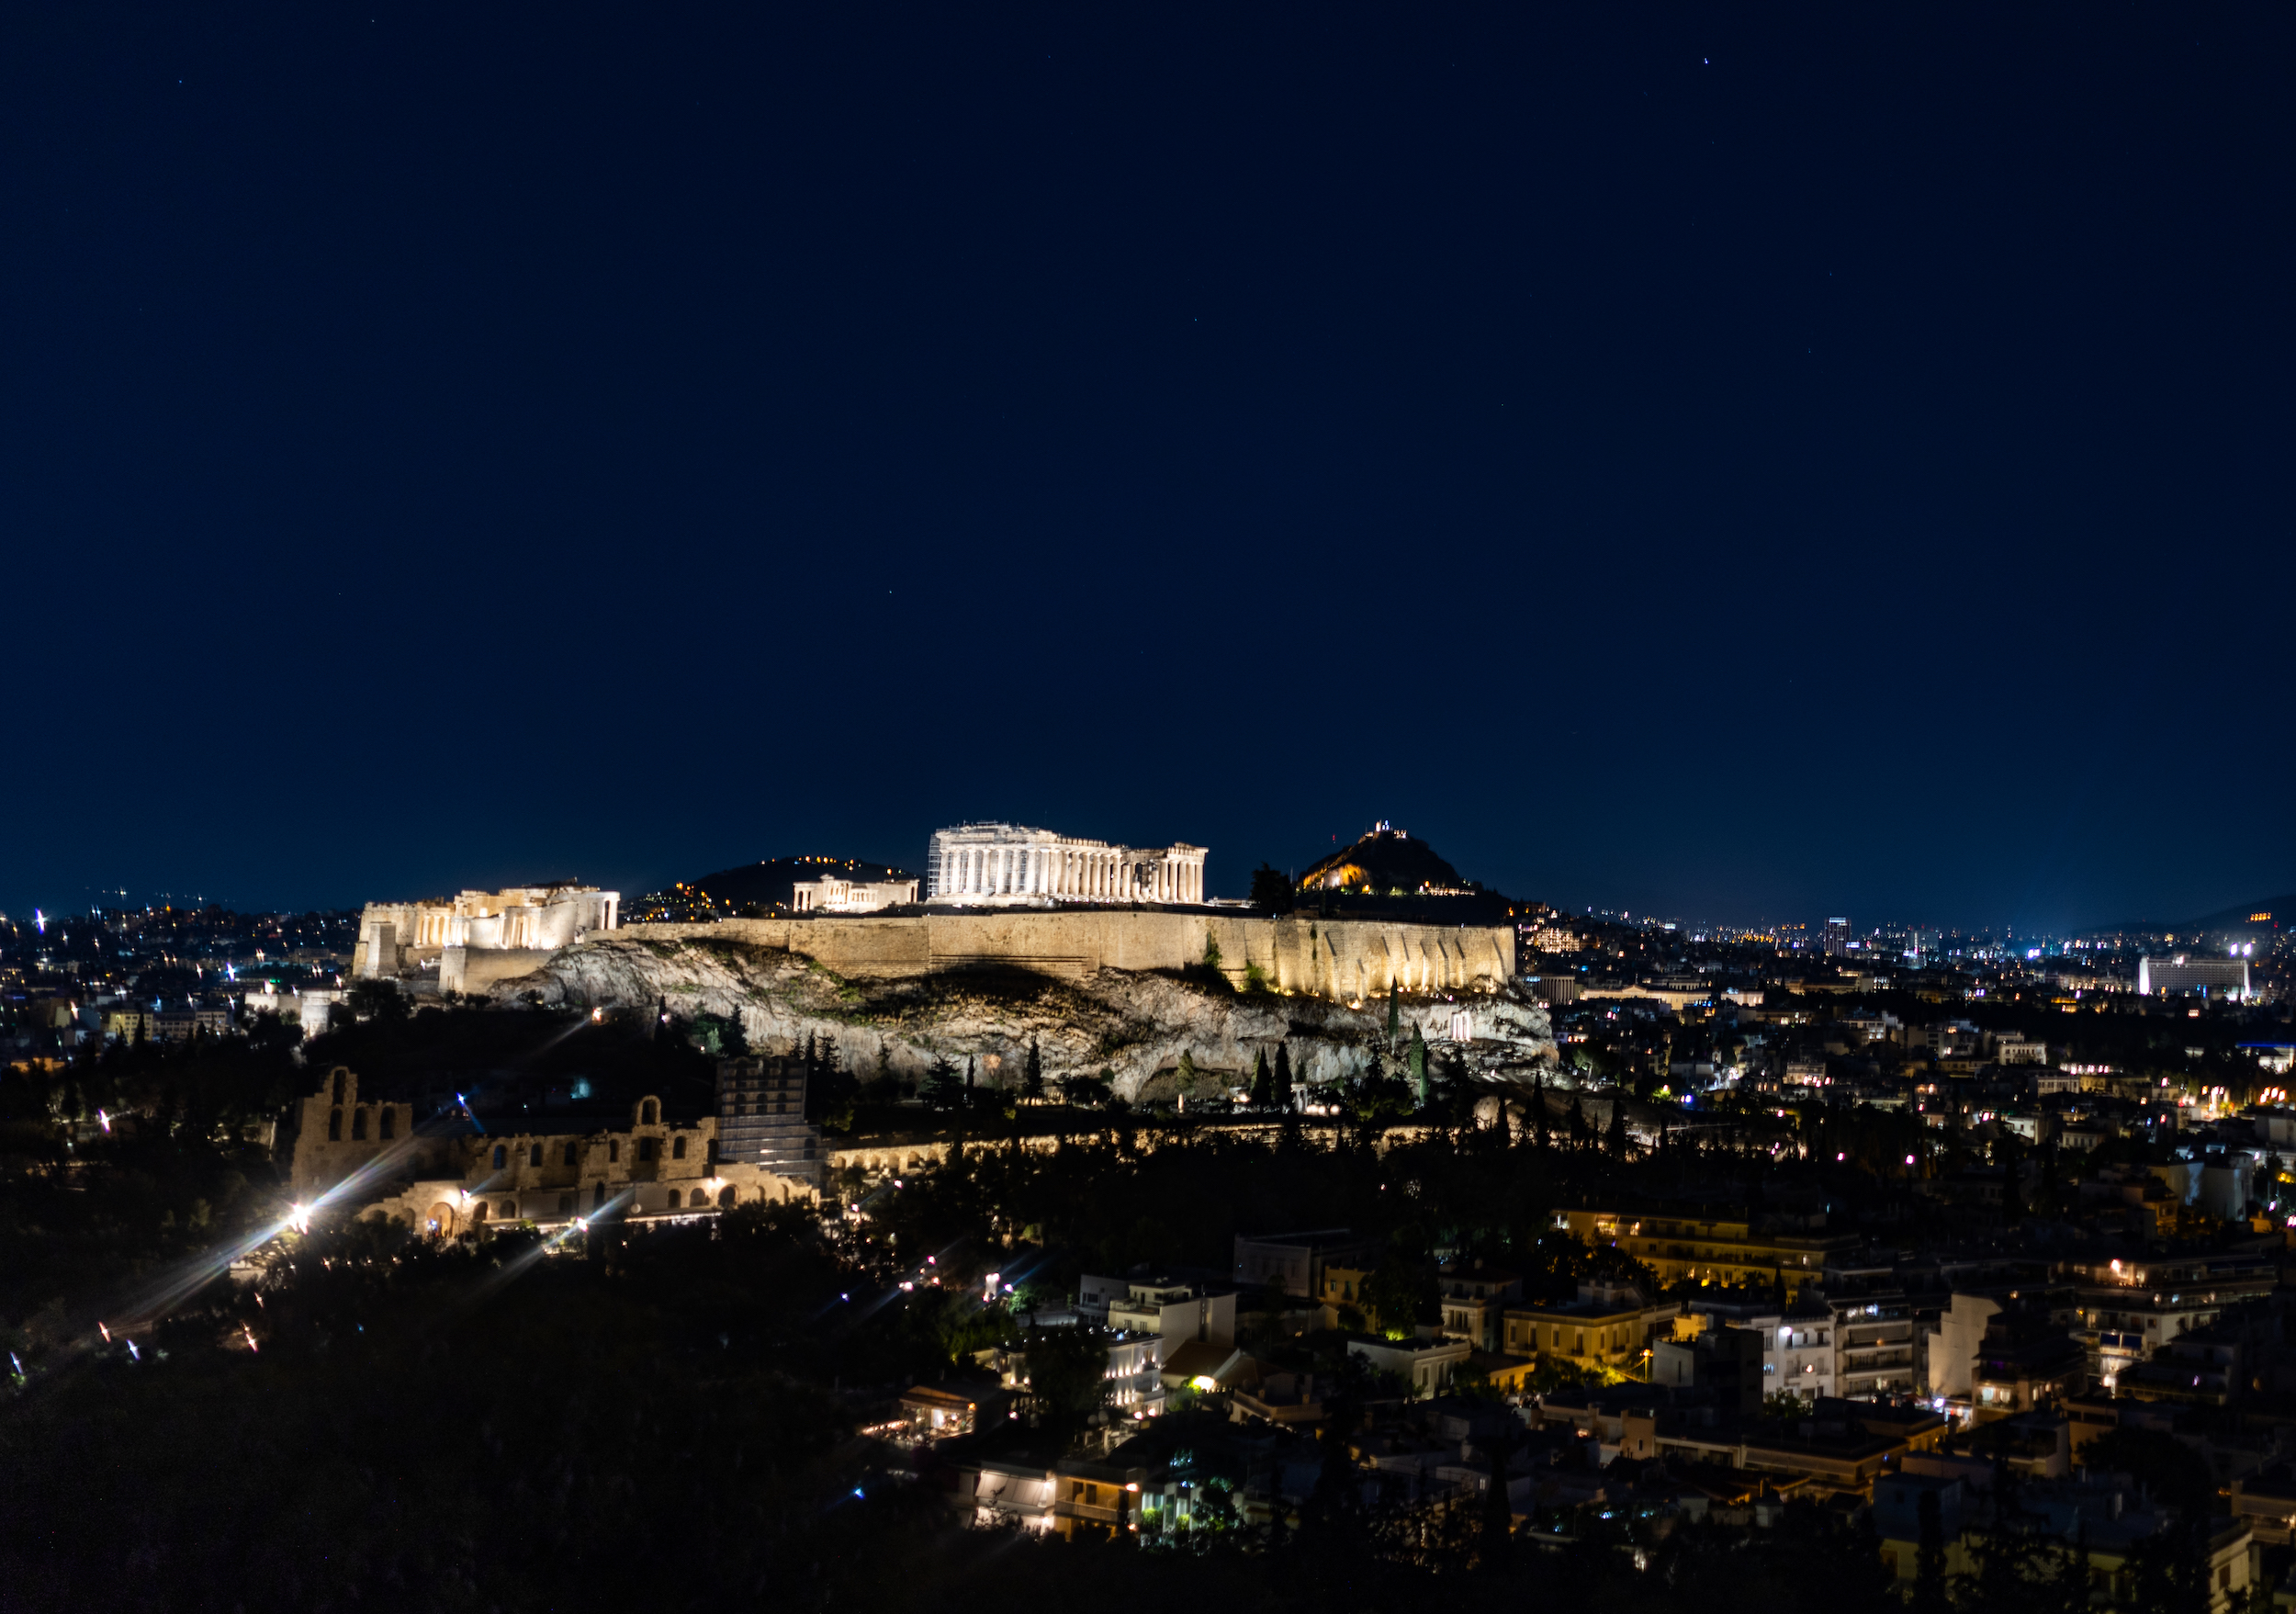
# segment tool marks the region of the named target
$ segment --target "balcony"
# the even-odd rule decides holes
[[[1872,1349],[1844,1352],[1842,1370],[1845,1373],[1864,1373],[1910,1368],[1913,1363],[1913,1351],[1908,1344],[1885,1349]]]

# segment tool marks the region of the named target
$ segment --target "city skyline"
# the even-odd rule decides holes
[[[2172,931],[2238,910],[2276,912],[2284,925],[2296,914],[2296,897],[2261,890],[2207,907],[2148,912],[2102,912],[2069,920],[1869,908],[1845,916],[1822,899],[1798,909],[1774,904],[1723,912],[1694,910],[1664,900],[1633,903],[1595,897],[1571,902],[1545,890],[1510,888],[1462,866],[1463,875],[1517,901],[1544,903],[1566,914],[1656,922],[1722,932],[1751,932],[1782,926],[1821,927],[1829,918],[1845,917],[1858,938],[1910,929],[1963,934],[2059,939],[2096,936],[2118,931]],[[575,865],[543,867],[540,860],[508,861],[476,877],[422,880],[339,899],[297,899],[291,888],[259,886],[252,898],[220,888],[95,886],[0,902],[0,913],[27,918],[39,909],[51,915],[105,908],[219,905],[253,913],[352,910],[368,902],[574,878],[630,893],[662,890],[713,870],[798,854],[844,860],[856,854],[841,847],[834,852],[773,852],[766,859],[733,859],[702,867],[680,867],[618,881]],[[1237,898],[1248,896],[1255,862],[1232,859],[1223,867],[1216,846],[1207,863],[1207,896]],[[918,874],[928,859],[880,861]],[[1307,863],[1304,859],[1286,871],[1294,874]]]
[[[924,829],[968,816],[1088,825],[1115,841],[1210,843],[1218,889],[1392,818],[1492,886],[1561,902],[1718,915],[1851,909],[2060,928],[2207,910],[2296,887],[2296,762],[2269,744],[2220,758],[2269,707],[2238,604],[2283,593],[2296,224],[2252,200],[2286,188],[2285,15],[2153,16],[1725,14],[1668,9],[1286,26],[1227,14],[915,18],[865,37],[835,18],[575,16],[544,38],[493,14],[321,10],[291,27],[58,13],[0,71],[10,144],[39,156],[16,198],[5,285],[27,318],[6,350],[10,629],[43,715],[1,815],[0,905],[107,885],[308,904],[575,870],[625,889],[801,847],[914,861]]]

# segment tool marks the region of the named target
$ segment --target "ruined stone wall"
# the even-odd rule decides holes
[[[440,990],[481,995],[498,982],[519,977],[536,971],[553,956],[557,949],[493,949],[456,946],[445,948],[440,955]]]
[[[298,1100],[298,1124],[289,1160],[289,1184],[298,1202],[357,1213],[396,1215],[419,1232],[455,1236],[484,1222],[559,1222],[612,1205],[623,1216],[678,1214],[815,1197],[812,1188],[751,1164],[714,1160],[717,1116],[674,1122],[663,1115],[658,1097],[649,1095],[633,1103],[628,1126],[591,1126],[582,1130],[422,1137],[414,1134],[412,1105],[361,1101],[355,1073],[338,1067],[324,1076],[317,1091]]]
[[[417,1137],[412,1105],[361,1100],[355,1074],[339,1066],[329,1072],[317,1091],[298,1101],[288,1165],[290,1191],[306,1200],[365,1173],[381,1179],[434,1169],[446,1163],[452,1148],[445,1140]]]
[[[729,920],[714,923],[628,925],[620,933],[634,940],[733,940],[799,953],[849,977],[918,976],[999,964],[1076,979],[1097,969],[1172,970],[1204,962],[1209,943],[1217,945],[1221,970],[1241,987],[1255,967],[1276,988],[1346,1001],[1387,993],[1491,988],[1514,976],[1515,935],[1512,927],[1455,927],[1300,917],[1273,919],[1206,913],[1007,910],[916,917]],[[494,976],[504,979],[539,966],[531,962]]]

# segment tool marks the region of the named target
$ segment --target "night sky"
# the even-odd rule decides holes
[[[918,862],[936,825],[996,817],[1132,843],[1208,843],[1213,890],[1239,894],[1258,860],[1300,868],[1384,817],[1511,894],[1704,919],[1907,919],[2029,929],[2196,913],[2296,887],[2288,695],[2296,16],[2287,6],[521,6],[17,7],[0,47],[0,583],[14,701],[0,818],[0,907],[71,909],[103,887],[304,908],[572,875],[635,893],[675,877],[793,852]]]

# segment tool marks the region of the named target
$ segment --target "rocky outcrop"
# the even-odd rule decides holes
[[[865,1078],[884,1072],[915,1078],[938,1056],[974,1061],[981,1080],[1002,1085],[1018,1080],[1032,1039],[1049,1079],[1103,1073],[1127,1100],[1158,1096],[1184,1053],[1199,1071],[1247,1080],[1257,1055],[1286,1043],[1300,1082],[1354,1078],[1386,1044],[1387,1002],[1375,999],[1357,1010],[1320,998],[1233,991],[1223,983],[1169,973],[1097,968],[1074,980],[1015,969],[964,971],[904,980],[847,980],[799,953],[729,940],[647,940],[615,931],[561,950],[535,973],[494,986],[495,999],[580,1007],[647,1008],[665,1000],[674,1016],[737,1016],[753,1048],[787,1049],[811,1037],[834,1037],[845,1067]],[[1405,1041],[1415,1025],[1432,1045],[1449,1039],[1458,1014],[1469,1035],[1458,1046],[1473,1073],[1488,1080],[1527,1079],[1531,1067],[1555,1056],[1546,1010],[1507,988],[1498,991],[1405,996],[1397,999]]]

